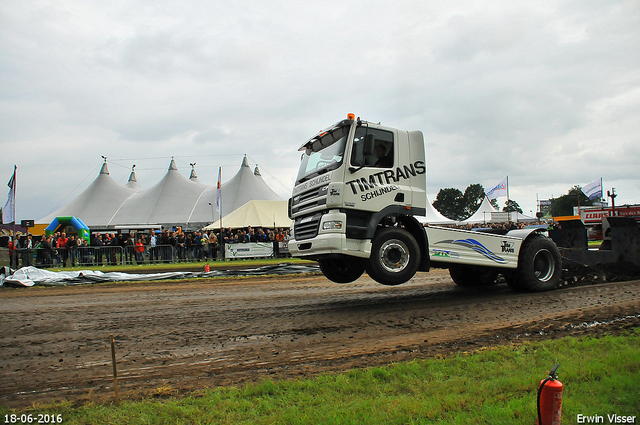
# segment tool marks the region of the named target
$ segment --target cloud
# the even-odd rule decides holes
[[[331,1],[307,4],[282,1],[197,2],[163,3],[148,1],[79,2],[71,0],[28,2],[8,0],[0,4],[0,145],[6,153],[0,172],[10,176],[12,164],[17,162],[24,192],[18,195],[18,217],[40,218],[52,210],[51,206],[87,186],[75,187],[100,166],[103,153],[115,161],[112,172],[116,181],[125,182],[132,163],[139,164],[138,178],[146,188],[161,179],[172,155],[184,161],[178,165],[188,175],[188,163],[197,160],[199,180],[214,185],[219,165],[230,178],[245,153],[259,164],[264,177],[282,197],[292,185],[299,159],[297,148],[317,131],[353,112],[362,118],[400,128],[423,131],[427,146],[429,191],[480,183],[488,187],[508,176],[523,209],[535,209],[535,199],[563,193],[575,184],[585,184],[601,176],[617,186],[622,202],[640,202],[640,191],[635,177],[639,154],[640,100],[640,5],[628,1],[592,2],[561,1],[552,3],[455,1],[446,3],[407,1],[384,3]]]

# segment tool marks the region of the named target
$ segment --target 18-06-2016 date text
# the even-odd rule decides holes
[[[4,424],[63,424],[63,419],[62,414],[41,414],[5,414],[4,420]]]

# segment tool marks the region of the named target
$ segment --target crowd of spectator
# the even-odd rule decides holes
[[[22,266],[63,267],[81,265],[103,265],[181,262],[194,262],[219,259],[219,242],[226,244],[257,242],[269,243],[286,241],[290,238],[288,229],[253,228],[249,226],[241,229],[222,228],[222,237],[219,230],[188,232],[152,229],[148,232],[131,232],[127,234],[112,232],[92,233],[89,240],[62,232],[41,236],[36,242],[31,234],[24,236],[18,234],[9,241],[10,264],[13,269]]]

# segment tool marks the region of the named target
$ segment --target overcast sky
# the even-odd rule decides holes
[[[488,190],[509,175],[510,195],[527,212],[536,210],[536,200],[566,194],[571,187],[603,178],[605,189],[617,188],[616,204],[640,203],[640,1],[619,1],[371,1],[216,1],[100,0],[3,0],[0,4],[0,180],[0,206],[4,204],[14,163],[18,166],[17,219],[40,219],[72,200],[96,178],[105,155],[114,181],[125,184],[134,163],[140,186],[150,188],[166,174],[172,155],[185,178],[194,162],[201,183],[216,185],[218,167],[222,166],[223,182],[233,177],[246,153],[252,169],[257,163],[266,182],[284,199],[288,199],[299,162],[298,147],[316,132],[353,113],[364,119],[407,130],[422,130],[426,139],[428,192],[432,202],[440,188],[456,187],[463,191],[469,184],[480,183]]]

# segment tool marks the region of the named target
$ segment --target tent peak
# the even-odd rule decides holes
[[[135,164],[132,166],[132,170],[128,180],[128,182],[137,182],[136,174],[135,173],[135,169],[136,165]]]
[[[173,156],[172,156],[169,168],[168,170],[170,171],[173,170],[178,170]]]
[[[261,174],[259,170],[257,163],[256,166],[254,170],[254,175],[257,176],[261,176]]]
[[[245,167],[249,168],[249,166],[246,154],[245,153],[241,167]]]
[[[107,157],[103,156],[101,156],[104,160],[104,162],[102,166],[99,174],[105,174],[109,175],[110,174],[107,166]]]
[[[190,164],[192,168],[190,174],[189,180],[197,180],[197,175],[195,171],[195,167],[196,163],[190,163]]]

